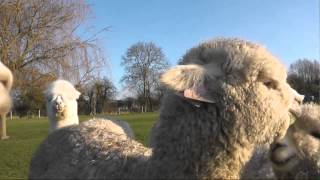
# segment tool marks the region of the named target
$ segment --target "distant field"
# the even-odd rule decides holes
[[[29,164],[32,154],[36,149],[40,142],[47,136],[48,130],[48,122],[46,118],[36,119],[15,119],[7,121],[7,132],[11,139],[0,141],[0,179],[26,179],[28,172]],[[133,114],[114,116],[113,117],[127,121],[133,129],[135,133],[137,140],[145,144],[147,143],[150,130],[154,122],[157,118],[158,114],[156,113],[141,113],[139,114]],[[87,120],[91,117],[87,116],[81,116],[79,120],[83,121]]]

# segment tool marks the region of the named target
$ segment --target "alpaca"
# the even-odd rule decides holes
[[[75,124],[79,124],[77,101],[80,95],[80,92],[76,90],[74,86],[69,82],[65,80],[56,80],[48,86],[44,93],[46,100],[46,104],[47,112],[49,120],[49,133],[57,129]]]
[[[6,114],[10,111],[11,107],[11,102],[10,91],[12,87],[13,81],[13,77],[12,73],[4,64],[0,62],[0,121],[1,119],[0,126],[0,139],[7,139],[8,137],[6,133]]]
[[[312,179],[320,176],[320,105],[312,104],[306,104],[302,105],[301,112],[297,115],[298,119],[294,124],[290,126],[286,135],[283,139],[278,141],[276,144],[271,147],[271,158],[272,166],[276,175],[280,179]]]
[[[5,65],[0,62],[0,92],[1,96],[0,101],[0,113],[1,115],[6,114],[10,111],[11,105],[11,101],[10,92],[13,82],[13,76],[11,72]]]
[[[272,179],[312,179],[320,176],[320,134],[319,136],[320,128],[320,105],[312,104],[304,104],[300,106],[300,110],[295,113],[296,121],[289,128],[284,138],[281,139],[273,143],[270,148],[265,146],[258,148],[256,152],[247,165],[242,175],[242,178],[247,179],[261,179],[265,178]]]
[[[61,129],[52,133],[48,137],[40,146],[32,158],[29,175],[29,179],[57,179],[61,178],[76,179],[229,179],[238,179],[245,163],[250,159],[255,145],[270,143],[276,139],[283,137],[290,123],[290,110],[295,107],[296,95],[286,81],[286,72],[284,66],[264,48],[254,43],[237,39],[216,39],[202,43],[187,52],[178,66],[171,68],[160,77],[161,83],[168,89],[162,101],[159,120],[153,134],[153,146],[152,150],[126,136],[119,136],[100,127],[82,124]]]
[[[55,130],[72,125],[78,125],[79,123],[77,100],[79,98],[80,94],[71,83],[65,80],[56,80],[50,84],[44,92],[45,97],[46,101],[47,112],[49,120],[49,132],[53,132]],[[123,121],[114,119],[98,118],[93,118],[92,121],[96,120],[99,124],[104,126],[104,128],[108,128],[110,132],[111,131],[118,134],[125,134],[132,138],[134,137],[133,131],[127,123]],[[100,120],[105,120],[101,123]]]
[[[241,179],[277,179],[272,167],[272,164],[270,160],[270,145],[263,145],[255,148],[255,151],[251,158],[245,165],[241,174]]]

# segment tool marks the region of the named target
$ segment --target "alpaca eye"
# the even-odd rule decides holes
[[[49,102],[54,98],[51,96],[46,96],[46,100]]]
[[[262,83],[267,87],[267,88],[276,89],[276,83],[272,81],[266,81]]]
[[[5,87],[3,88],[7,88],[8,85],[6,84],[9,82],[2,80],[0,80],[0,84],[1,84]]]
[[[320,132],[311,132],[311,134],[309,134],[315,138],[319,139],[320,141]]]

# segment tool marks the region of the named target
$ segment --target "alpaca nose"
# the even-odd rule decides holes
[[[271,143],[270,149],[272,153],[281,148],[283,148],[287,147],[287,145],[281,142],[277,142],[272,144]]]
[[[61,96],[57,96],[57,98],[55,100],[56,105],[61,105],[62,103],[62,97]]]
[[[60,106],[61,106],[62,102],[61,101],[57,101],[56,100],[55,105]]]
[[[61,96],[57,96],[54,100],[54,104],[56,109],[58,110],[62,110],[64,108],[64,104],[63,99]]]
[[[286,162],[291,158],[292,154],[288,152],[287,147],[288,149],[287,145],[280,143],[275,143],[275,144],[271,146],[271,150],[270,159],[274,164],[282,164]]]

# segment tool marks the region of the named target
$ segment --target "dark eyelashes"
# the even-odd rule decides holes
[[[262,83],[267,87],[272,89],[276,89],[276,83],[272,81],[266,81]]]
[[[310,135],[320,140],[320,132],[311,132]]]
[[[266,81],[268,82],[264,82],[264,85],[268,87],[271,87],[272,86],[272,82],[270,81]]]

